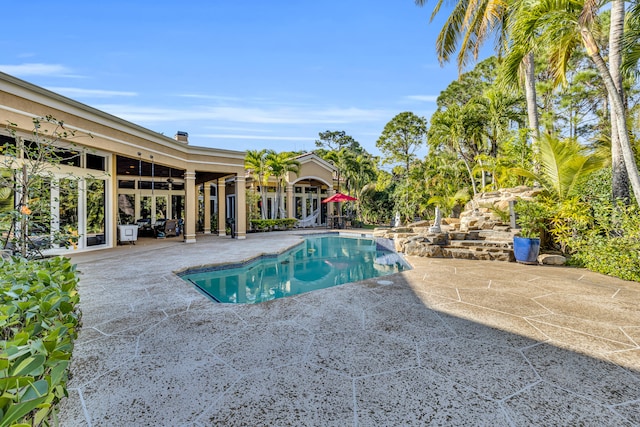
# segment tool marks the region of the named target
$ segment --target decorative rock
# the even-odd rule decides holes
[[[463,232],[452,232],[454,233],[450,233],[450,236],[451,240],[465,240],[467,235],[467,233]]]
[[[538,263],[545,265],[564,265],[566,262],[566,257],[565,257],[561,255],[553,254],[542,254],[538,256]]]
[[[405,254],[410,256],[433,257],[442,257],[442,248],[437,245],[433,245],[423,244],[416,242],[409,242],[405,247]]]
[[[498,212],[507,210],[510,200],[528,200],[540,193],[541,188],[516,187],[479,194],[465,206],[459,218],[437,218],[432,222],[419,220],[411,224],[400,227],[375,229],[374,236],[379,239],[384,237],[397,252],[413,256],[514,261],[512,245],[514,233],[509,222],[504,222]],[[550,265],[561,265],[567,260],[562,257],[547,255],[538,262]],[[437,224],[441,225],[441,232],[433,233]]]

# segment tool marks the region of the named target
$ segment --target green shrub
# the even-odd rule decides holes
[[[627,280],[640,282],[640,219],[638,209],[634,206],[627,207],[621,206],[617,208],[610,207],[607,215],[602,215],[603,206],[599,206],[601,210],[598,222],[574,243],[575,252],[571,258],[571,263],[576,265],[583,266],[593,271],[614,276]]]
[[[528,238],[541,238],[541,236],[546,230],[550,215],[548,204],[543,201],[535,200],[519,200],[516,204],[514,208],[517,215],[517,223],[520,229],[520,236]]]
[[[298,220],[294,218],[285,218],[281,219],[255,219],[249,220],[254,230],[259,231],[270,231],[276,229],[284,230],[285,229],[291,229],[295,225]]]
[[[32,261],[15,257],[8,260],[0,260],[0,330],[2,334],[0,341],[0,427],[12,425],[50,425],[56,423],[56,404],[67,394],[68,366],[80,323],[80,315],[77,305],[79,301],[77,290],[78,274],[69,259],[60,257]]]

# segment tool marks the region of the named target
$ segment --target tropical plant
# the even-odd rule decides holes
[[[78,275],[68,258],[57,257],[41,260],[27,260],[17,257],[10,259],[0,259],[0,329],[2,333],[0,346],[0,426],[24,426],[57,425],[56,406],[67,394],[68,366],[80,323],[80,312],[77,307],[79,300],[77,289]]]
[[[267,149],[263,149],[261,150],[248,150],[245,159],[245,167],[250,173],[253,178],[258,184],[260,188],[260,192],[261,206],[266,207],[267,205],[267,197],[268,181],[266,159]],[[266,219],[267,212],[265,208],[261,209],[261,219]]]
[[[615,120],[611,130],[618,136],[623,159],[637,203],[640,204],[640,177],[636,164],[627,126],[622,87],[618,88],[610,70],[603,58],[596,37],[599,27],[598,14],[599,10],[596,2],[592,0],[567,1],[540,0],[533,2],[525,2],[527,7],[518,8],[510,25],[510,42],[507,54],[504,59],[504,75],[507,81],[516,81],[520,64],[527,53],[543,46],[549,51],[549,67],[557,84],[564,82],[570,57],[577,48],[582,46],[599,74],[607,90],[611,106],[615,111]],[[614,174],[618,168],[614,165]]]
[[[319,132],[319,139],[315,141],[316,147],[318,147],[317,154],[337,167],[337,191],[341,192],[342,179],[343,175],[349,171],[344,170],[348,165],[350,158],[361,154],[368,155],[365,149],[361,147],[360,143],[344,131],[331,131]]]
[[[265,158],[265,164],[266,168],[265,177],[267,180],[272,177],[276,179],[276,196],[274,209],[276,213],[276,218],[285,218],[286,216],[281,206],[283,194],[282,190],[285,184],[287,175],[291,172],[297,174],[300,168],[300,164],[292,155],[292,153],[286,152],[278,153],[272,150],[267,150]]]
[[[592,174],[602,168],[605,163],[605,159],[597,153],[587,153],[585,148],[574,139],[569,138],[561,140],[552,135],[546,135],[540,138],[540,151],[539,156],[540,172],[536,173],[520,168],[513,168],[513,172],[526,177],[539,184],[544,188],[547,196],[557,201],[561,201],[577,195],[577,190],[580,184]]]
[[[588,204],[580,199],[580,192],[583,184],[592,174],[602,169],[605,159],[597,153],[588,153],[585,148],[571,138],[561,140],[551,135],[544,135],[539,141],[540,153],[540,172],[536,173],[520,168],[513,168],[514,172],[530,179],[542,187],[543,191],[535,201],[526,203],[520,202],[516,203],[516,212],[520,217],[518,223],[523,229],[523,234],[533,233],[541,237],[543,246],[559,246],[559,249],[566,253],[571,251],[570,240],[581,233],[591,221]]]
[[[458,0],[442,28],[436,42],[436,49],[440,63],[448,62],[452,54],[458,49],[457,65],[460,73],[466,65],[470,57],[477,60],[481,47],[486,40],[493,36],[496,40],[497,53],[501,54],[506,43],[509,20],[513,13],[511,9],[516,2],[509,2],[490,0],[475,1],[465,0]],[[521,64],[524,70],[525,91],[529,124],[534,140],[539,137],[537,104],[535,86],[535,65],[533,49],[525,52]],[[433,10],[431,17],[432,21],[439,12],[444,0],[438,0]],[[417,5],[422,6],[426,5],[426,0],[414,0]]]
[[[569,261],[573,264],[582,266],[594,271],[628,280],[640,282],[640,213],[636,206],[615,206],[609,203],[606,214],[599,217],[600,221],[594,221],[579,236],[573,236],[570,243],[574,253]]]
[[[477,192],[476,186],[472,169],[473,154],[469,154],[465,148],[465,143],[467,139],[466,134],[465,118],[463,112],[463,107],[456,104],[452,104],[445,109],[438,109],[432,116],[428,139],[430,148],[433,152],[445,148],[454,152],[459,155],[465,166],[471,180],[474,196]]]
[[[262,219],[260,210],[258,207],[258,203],[262,197],[257,193],[254,188],[250,188],[246,190],[246,201],[248,208],[247,216],[250,224],[254,220]],[[217,214],[215,223],[212,218],[212,224],[216,224],[217,228]]]
[[[534,200],[521,200],[516,203],[514,208],[517,215],[517,223],[519,230],[519,236],[527,238],[541,238],[541,237],[547,228],[547,222],[550,214],[546,203],[541,202]]]

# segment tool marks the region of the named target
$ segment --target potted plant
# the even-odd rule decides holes
[[[515,205],[516,221],[519,232],[513,239],[513,248],[516,261],[525,264],[538,264],[537,260],[540,248],[540,237],[545,229],[545,221],[547,217],[547,212],[543,204],[534,200],[521,200]]]

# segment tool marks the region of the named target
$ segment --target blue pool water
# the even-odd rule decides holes
[[[392,274],[410,268],[401,256],[377,246],[375,240],[366,238],[345,237],[334,235],[308,236],[301,244],[279,255],[262,257],[243,265],[223,265],[202,269],[188,271],[180,275],[184,279],[218,302],[251,304],[284,297],[351,282]]]

